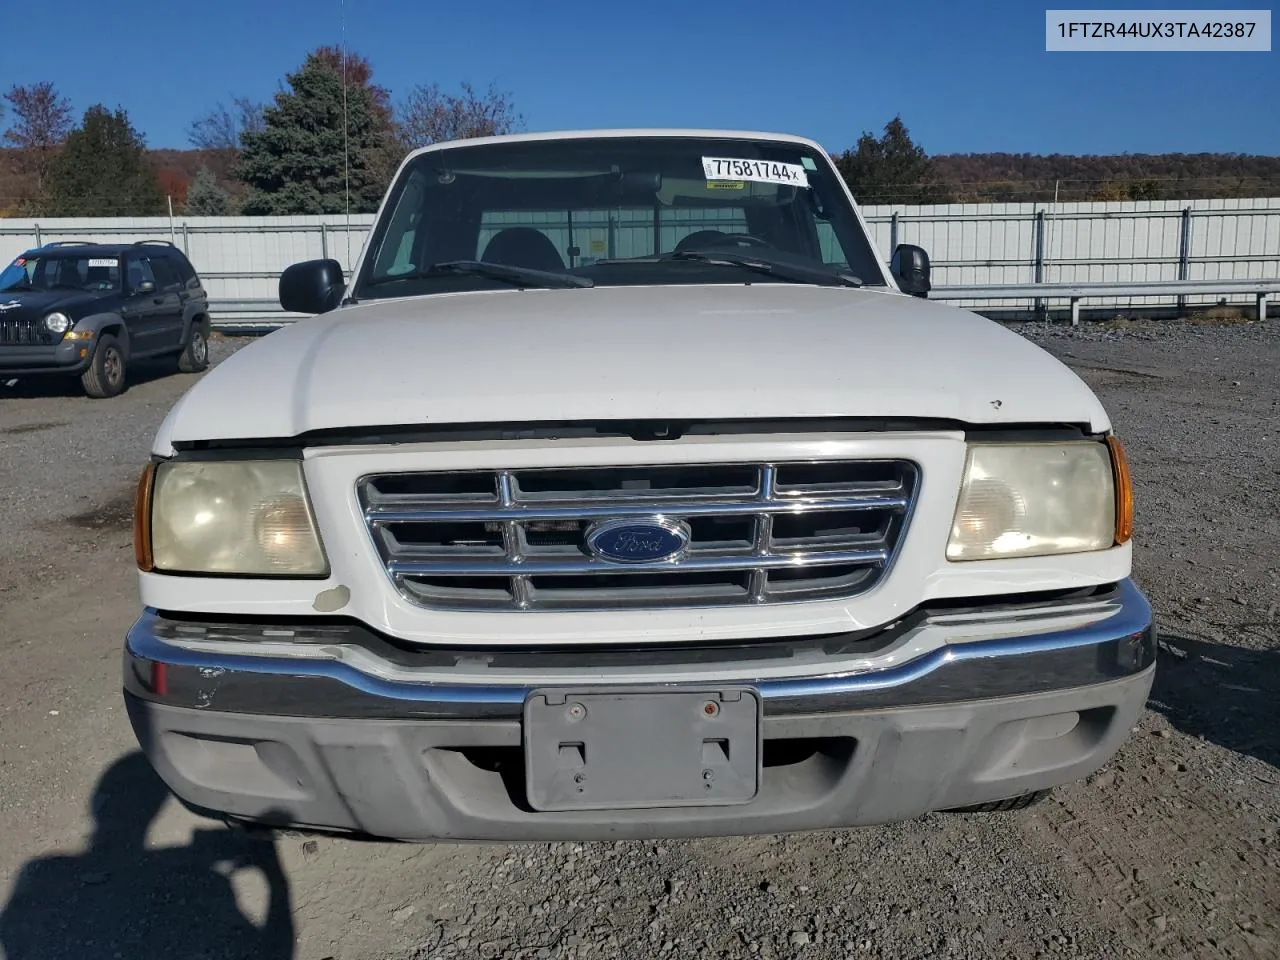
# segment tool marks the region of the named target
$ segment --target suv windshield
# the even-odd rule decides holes
[[[422,154],[407,164],[393,186],[351,293],[358,300],[482,289],[707,283],[804,283],[881,286],[887,283],[873,247],[857,219],[837,173],[826,156],[804,144],[770,140],[655,136],[547,139],[452,147]],[[509,267],[503,275],[485,265]]]
[[[0,292],[65,289],[97,292],[118,290],[120,285],[120,265],[118,257],[75,255],[41,255],[20,256],[0,273]]]

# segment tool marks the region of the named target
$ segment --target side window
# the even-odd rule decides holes
[[[394,276],[413,271],[416,267],[412,260],[412,252],[418,239],[417,234],[422,218],[422,206],[424,199],[424,188],[421,174],[415,171],[410,177],[397,201],[388,223],[388,227],[374,259],[373,277]]]
[[[181,288],[182,284],[176,269],[170,260],[165,257],[152,257],[150,263],[155,276],[158,289],[167,292],[174,292]]]
[[[184,285],[192,285],[192,281],[196,280],[197,276],[194,268],[186,257],[175,253],[169,258],[176,268],[179,276]]]
[[[823,261],[827,266],[846,268],[850,265],[846,262],[843,252],[832,225],[827,221],[815,219],[815,225]]]
[[[148,261],[144,259],[135,257],[128,260],[127,272],[129,292],[134,292],[141,283],[146,282],[157,283],[156,278]]]

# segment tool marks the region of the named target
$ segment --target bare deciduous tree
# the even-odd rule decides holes
[[[188,128],[188,140],[196,149],[234,153],[240,149],[242,136],[246,133],[260,131],[263,127],[263,105],[248,98],[236,97],[229,106],[220,103],[207,113],[196,119]]]
[[[45,81],[25,86],[15,85],[3,97],[10,105],[14,117],[1,138],[6,145],[16,148],[20,153],[20,163],[23,169],[35,177],[37,193],[42,192],[49,168],[59,147],[63,144],[73,125],[70,100],[58,94],[53,82]]]
[[[516,111],[510,96],[491,85],[483,94],[478,94],[469,83],[463,83],[458,94],[442,91],[438,84],[420,85],[411,91],[397,109],[397,124],[399,135],[405,146],[411,149],[443,141],[508,133],[521,128],[525,122],[523,116]]]

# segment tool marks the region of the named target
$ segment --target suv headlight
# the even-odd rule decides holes
[[[1127,470],[1119,443],[1110,438],[1107,442],[1085,441],[1058,443],[978,443],[970,446],[946,556],[953,561],[1035,556],[1102,550],[1127,540],[1131,531],[1131,497]]]
[[[329,571],[305,487],[300,461],[183,461],[162,463],[146,472],[140,482],[135,525],[135,546],[140,567],[162,572],[270,576],[323,576]]]
[[[63,334],[72,327],[72,322],[67,314],[60,312],[53,312],[44,317],[44,323],[46,327],[51,333],[58,334]]]

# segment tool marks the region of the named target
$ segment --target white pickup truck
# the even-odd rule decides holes
[[[1150,607],[1131,579],[1132,489],[1122,449],[1100,402],[1070,370],[1026,340],[975,314],[928,300],[929,260],[919,247],[901,246],[885,266],[837,169],[815,142],[771,134],[666,130],[517,135],[438,144],[412,153],[399,169],[350,278],[332,259],[295,264],[279,280],[283,308],[311,315],[241,350],[198,382],[167,415],[139,483],[135,530],[143,612],[124,644],[124,695],[139,742],[162,777],[187,805],[231,820],[402,839],[582,840],[763,833],[889,822],[936,810],[1011,809],[1102,766],[1126,739],[1153,682],[1155,644]]]

